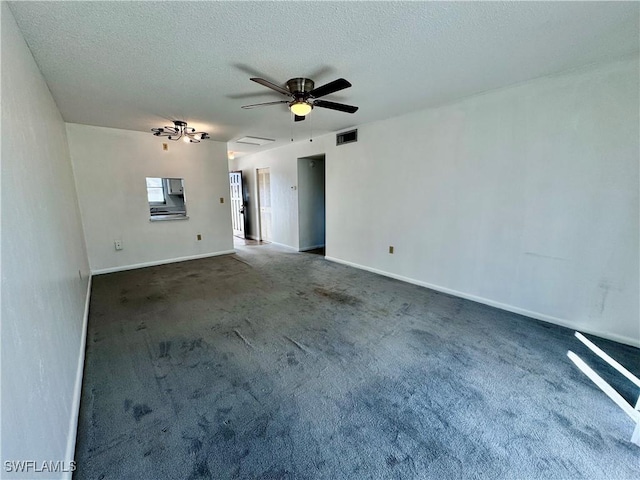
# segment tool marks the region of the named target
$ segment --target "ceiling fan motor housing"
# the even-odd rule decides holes
[[[294,78],[287,81],[286,85],[288,90],[296,97],[296,99],[300,98],[306,100],[308,92],[312,91],[314,88],[314,83],[312,80],[305,78]]]

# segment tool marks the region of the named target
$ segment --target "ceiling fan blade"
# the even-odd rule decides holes
[[[294,115],[294,122],[304,121],[306,117],[304,116],[302,116]]]
[[[316,88],[310,91],[309,94],[310,97],[317,98],[351,87],[351,83],[343,78],[340,78],[329,83]]]
[[[241,108],[246,109],[250,109],[263,106],[275,105],[278,104],[289,103],[289,101],[287,100],[283,100],[281,101],[277,101],[262,103],[247,105],[242,106]]]
[[[286,89],[261,78],[250,78],[250,80],[260,84],[271,89],[288,96],[292,96],[291,92],[290,92]]]
[[[273,94],[264,90],[257,91],[244,93],[228,94],[224,96],[227,98],[236,100],[238,99],[242,99],[246,100],[247,99],[260,97],[265,98]]]
[[[348,113],[355,113],[358,109],[358,107],[344,104],[321,100],[314,101],[314,107],[319,107],[331,109],[340,111]]]

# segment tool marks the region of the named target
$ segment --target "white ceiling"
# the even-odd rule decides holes
[[[230,150],[249,152],[304,138],[385,118],[587,64],[637,54],[639,46],[639,2],[235,2],[10,2],[11,8],[66,122],[144,131],[171,123],[172,119],[186,119],[194,127],[208,131],[214,140],[229,141]],[[307,76],[320,85],[344,76],[354,87],[324,98],[361,107],[355,115],[317,108],[304,121],[294,124],[285,105],[243,110],[240,105],[284,99],[281,95],[248,80],[254,75],[281,84],[291,77]],[[244,135],[273,138],[278,142],[266,147],[251,147],[232,143]]]

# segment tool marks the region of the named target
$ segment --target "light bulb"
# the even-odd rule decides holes
[[[298,116],[306,116],[312,109],[312,105],[306,102],[302,101],[296,101],[291,104],[290,107],[291,112]]]
[[[186,135],[183,136],[183,140],[185,143],[189,143],[190,142],[190,138]]]

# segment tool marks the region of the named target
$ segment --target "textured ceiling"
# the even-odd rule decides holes
[[[233,144],[233,140],[246,135],[278,139],[267,148],[299,139],[389,117],[594,62],[607,61],[639,52],[639,2],[592,2],[224,2],[10,2],[10,6],[66,122],[70,122],[143,131],[170,123],[170,119],[184,119],[195,127],[209,131],[213,140],[230,141],[229,149],[247,153],[261,148]],[[319,85],[344,76],[354,87],[324,98],[361,107],[354,115],[316,108],[305,121],[294,124],[285,105],[243,110],[240,105],[284,99],[281,95],[248,80],[253,75],[281,84],[291,77],[307,76]]]

